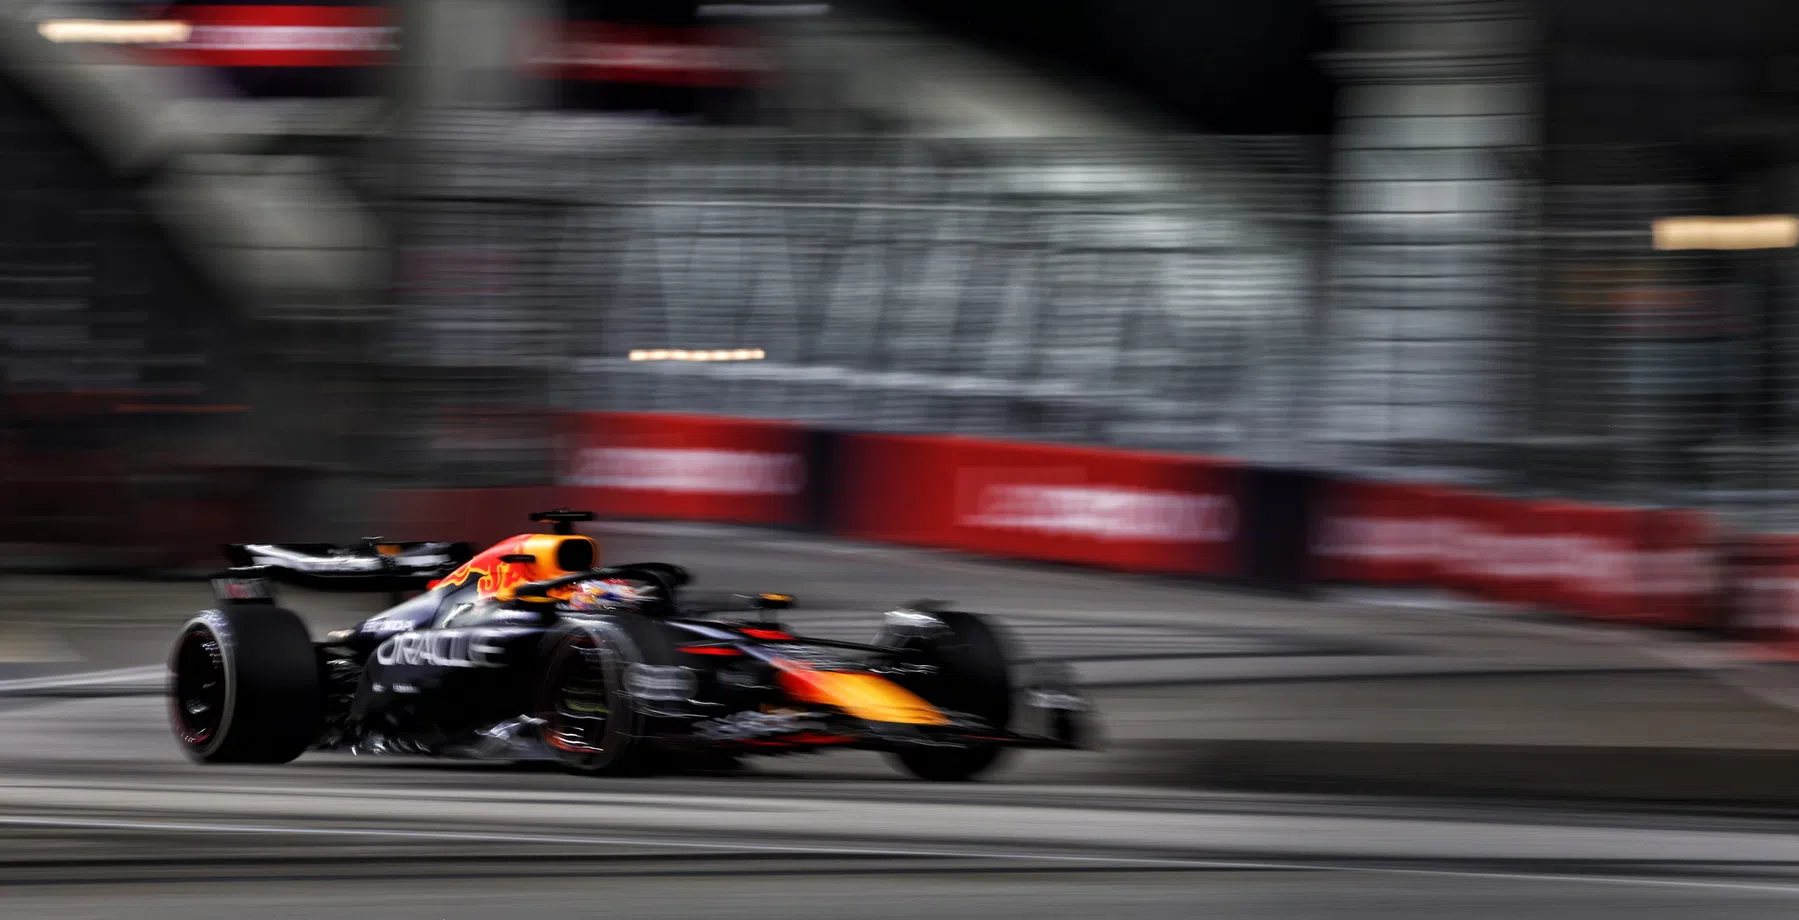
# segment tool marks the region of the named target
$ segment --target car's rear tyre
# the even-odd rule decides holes
[[[658,626],[640,617],[626,615],[567,626],[551,634],[543,646],[535,709],[544,743],[561,766],[571,773],[594,776],[645,776],[656,771],[658,755],[654,745],[663,721],[645,712],[627,690],[627,675],[634,666],[660,665],[672,657]]]
[[[1011,655],[1001,627],[984,617],[965,612],[943,611],[931,614],[946,627],[941,633],[897,639],[897,644],[906,649],[905,663],[930,665],[936,672],[902,679],[906,687],[941,708],[977,716],[996,729],[1005,730],[1012,720],[1014,691],[1009,666]],[[983,744],[959,748],[934,748],[903,751],[889,755],[901,768],[918,778],[931,781],[953,782],[973,779],[997,766],[1007,750],[997,745]]]
[[[206,611],[187,621],[178,635],[169,661],[169,701],[171,728],[182,751],[196,762],[273,764],[293,761],[317,739],[324,700],[318,659],[306,626],[296,614],[280,607],[245,604]]]

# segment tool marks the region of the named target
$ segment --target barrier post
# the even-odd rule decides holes
[[[1254,587],[1305,597],[1313,594],[1315,573],[1311,556],[1315,510],[1322,484],[1319,475],[1304,470],[1252,467],[1241,470],[1238,497],[1238,537],[1242,581]]]

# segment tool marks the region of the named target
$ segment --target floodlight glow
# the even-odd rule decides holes
[[[662,361],[666,360],[681,361],[715,362],[763,360],[767,353],[761,349],[672,350],[656,349],[637,349],[629,352],[628,356],[631,361]]]
[[[41,36],[50,41],[58,43],[114,44],[182,44],[191,37],[192,29],[188,23],[177,21],[144,21],[72,20],[49,20],[39,23],[38,30]]]
[[[1665,218],[1656,220],[1653,225],[1654,245],[1657,250],[1750,250],[1792,248],[1799,245],[1799,218],[1791,215],[1763,215],[1759,216],[1725,217],[1707,216]]]

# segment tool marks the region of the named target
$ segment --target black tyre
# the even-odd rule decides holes
[[[291,611],[271,605],[230,605],[198,614],[183,626],[171,654],[169,696],[171,727],[180,747],[193,761],[209,763],[285,763],[294,760],[316,740],[321,725],[323,694],[318,658],[304,622]]]
[[[646,712],[627,690],[628,674],[637,666],[664,666],[674,655],[659,626],[642,617],[629,614],[569,625],[551,634],[543,648],[536,708],[544,742],[564,769],[582,775],[641,776],[655,772],[658,754],[654,745],[664,721]]]
[[[927,637],[911,636],[897,642],[906,649],[905,663],[931,665],[936,673],[903,679],[906,687],[941,708],[977,716],[996,729],[1006,729],[1012,720],[1014,692],[1009,665],[1012,656],[1000,626],[978,615],[953,610],[932,613],[946,628],[943,633]],[[977,745],[961,748],[937,748],[906,751],[890,755],[903,769],[922,780],[952,782],[972,779],[996,766],[1006,750],[996,745]]]

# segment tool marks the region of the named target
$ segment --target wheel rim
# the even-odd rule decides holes
[[[223,722],[227,692],[223,652],[216,637],[205,627],[195,627],[183,635],[177,651],[173,699],[177,734],[184,743],[196,746],[205,745],[215,738]]]
[[[565,641],[553,656],[546,674],[543,737],[551,747],[571,753],[598,754],[607,751],[607,735],[614,718],[607,654],[591,636],[576,636]]]

